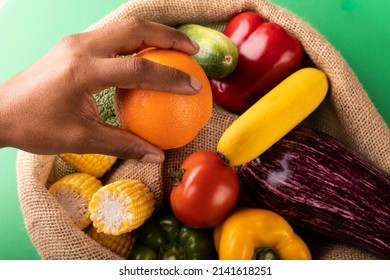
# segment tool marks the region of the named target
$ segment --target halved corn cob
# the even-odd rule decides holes
[[[106,234],[117,235],[131,231],[137,228],[144,223],[147,218],[149,218],[154,210],[155,200],[153,193],[141,181],[128,179],[129,180],[120,180],[102,187],[94,194],[89,204],[89,210],[91,214],[91,219],[98,232],[102,232]]]
[[[87,233],[90,237],[106,248],[124,258],[126,258],[136,241],[137,236],[134,232],[126,233],[119,235],[109,235],[102,232],[99,233],[95,227],[91,226]]]
[[[82,154],[68,153],[64,153],[58,155],[61,159],[78,172],[87,173],[94,176],[98,178],[102,177],[112,166],[116,162],[117,158],[113,156],[104,155],[100,154]]]
[[[65,209],[77,226],[81,229],[83,229],[91,223],[89,210],[88,210],[90,199],[91,201],[93,195],[98,189],[102,187],[102,183],[92,175],[84,173],[71,173],[63,177],[50,186],[49,191]]]

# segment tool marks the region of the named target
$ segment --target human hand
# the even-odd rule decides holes
[[[0,126],[2,133],[0,137],[0,146],[11,146],[30,152],[40,154],[55,154],[67,152],[78,153],[97,153],[126,158],[140,159],[149,162],[161,162],[165,159],[163,152],[151,144],[129,132],[103,123],[99,117],[96,103],[93,95],[111,86],[125,88],[140,87],[184,94],[196,94],[201,88],[200,83],[185,73],[141,58],[118,57],[118,55],[131,54],[147,47],[170,48],[182,51],[192,55],[198,52],[199,46],[184,34],[170,27],[136,18],[129,19],[92,31],[71,35],[63,39],[38,61],[0,86]]]

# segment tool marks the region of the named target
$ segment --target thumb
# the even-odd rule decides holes
[[[109,125],[102,122],[99,122],[93,132],[91,139],[94,139],[93,144],[89,143],[89,149],[93,149],[97,153],[110,155],[125,159],[137,159],[145,162],[154,163],[162,163],[165,159],[163,151],[145,140],[126,130]]]

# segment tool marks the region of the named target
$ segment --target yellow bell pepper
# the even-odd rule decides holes
[[[273,211],[255,208],[243,208],[237,210],[233,213],[220,225],[214,228],[214,242],[220,260],[239,260],[262,259],[274,259],[311,260],[311,254],[306,244],[293,230],[289,223],[281,216]]]

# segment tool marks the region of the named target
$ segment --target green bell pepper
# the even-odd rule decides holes
[[[212,230],[197,229],[191,228],[183,224],[173,215],[162,216],[149,218],[139,229],[139,237],[128,255],[128,259],[137,260],[183,260],[212,259],[216,259],[216,252],[213,241]]]

